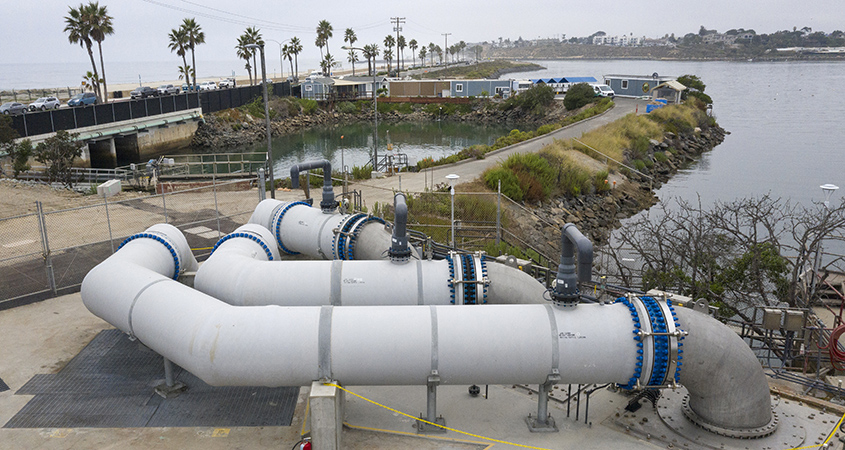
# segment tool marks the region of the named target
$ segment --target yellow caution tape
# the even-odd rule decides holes
[[[517,447],[539,450],[551,450],[544,448],[518,444],[506,441],[486,437],[458,430],[434,423],[428,421],[400,411],[377,402],[350,391],[343,387],[333,383],[325,383],[323,385],[335,387],[351,395],[395,413],[429,425],[435,426],[443,429],[475,438],[497,443],[509,445]]]

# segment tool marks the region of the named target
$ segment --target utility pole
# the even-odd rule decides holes
[[[400,50],[398,45],[400,33],[402,30],[401,24],[405,23],[405,17],[391,17],[391,22],[395,22],[394,31],[396,32],[397,54],[397,79],[401,70],[402,59],[400,56]]]
[[[443,48],[444,54],[444,61],[448,61],[448,35],[450,35],[453,33],[442,33],[443,36],[444,34],[444,50]],[[445,66],[448,67],[448,62],[446,62]]]

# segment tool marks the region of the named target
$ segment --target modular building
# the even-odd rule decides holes
[[[508,98],[513,90],[513,80],[466,79],[465,80],[394,80],[389,82],[389,96],[394,97],[434,97],[449,98],[499,96]]]
[[[535,85],[547,85],[551,87],[556,94],[565,94],[573,84],[584,83],[592,84],[598,81],[593,77],[554,77],[552,78],[531,79],[530,81]]]
[[[650,96],[652,89],[661,84],[676,79],[676,77],[666,76],[660,76],[656,72],[651,75],[634,75],[614,74],[604,75],[603,78],[606,85],[610,86],[616,96],[623,97],[640,98],[638,97]]]
[[[309,76],[302,82],[301,89],[301,95],[303,99],[322,100],[353,100],[361,98],[372,98],[373,77],[349,77],[345,79],[341,79],[319,76]],[[380,88],[384,85],[385,77],[378,77],[376,80],[376,89]]]

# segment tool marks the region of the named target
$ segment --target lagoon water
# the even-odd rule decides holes
[[[715,115],[720,125],[731,133],[724,142],[687,169],[677,174],[656,193],[662,202],[674,197],[694,201],[699,195],[705,207],[718,200],[725,201],[767,194],[807,205],[811,202],[824,200],[820,185],[831,182],[843,188],[836,195],[845,195],[845,74],[845,62],[689,62],[667,61],[579,61],[534,61],[548,69],[541,71],[508,75],[515,78],[534,78],[560,76],[592,76],[601,81],[603,74],[626,74],[647,75],[655,72],[668,76],[696,74],[706,83],[706,93],[713,98]]]

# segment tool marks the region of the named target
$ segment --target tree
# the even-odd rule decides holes
[[[399,71],[404,70],[404,49],[407,45],[405,37],[402,35],[400,35],[397,40],[397,70]]]
[[[98,86],[102,81],[102,79],[98,79],[95,74],[90,71],[87,71],[85,76],[84,76],[81,84],[84,89],[96,90],[96,86]]]
[[[328,39],[333,36],[333,28],[330,23],[326,20],[321,20],[318,24],[316,31],[317,36],[315,41],[315,45],[319,46],[321,53],[321,60],[324,60],[323,49],[324,45],[327,49],[328,54]]]
[[[837,206],[826,207],[816,204],[809,207],[798,206],[767,196],[717,203],[708,210],[700,204],[679,201],[672,206],[666,202],[646,215],[625,224],[606,253],[616,265],[606,268],[622,276],[629,285],[633,285],[632,269],[622,263],[622,256],[635,256],[641,267],[643,289],[657,288],[696,298],[703,298],[723,308],[722,312],[728,315],[737,314],[745,320],[751,321],[751,312],[754,306],[775,306],[782,302],[792,307],[809,307],[818,296],[812,279],[820,280],[823,271],[815,275],[809,270],[823,241],[844,241],[839,231],[845,224],[845,199]],[[822,268],[840,270],[842,262],[838,258],[827,262]]]
[[[31,141],[27,138],[22,140],[20,143],[11,145],[8,149],[9,156],[12,161],[13,176],[17,178],[21,172],[25,172],[31,169],[29,162],[30,157],[33,155],[33,149]]]
[[[324,74],[329,75],[331,74],[331,69],[339,66],[339,64],[328,51],[327,51],[323,59],[320,64],[322,70]]]
[[[182,71],[182,68],[189,67],[186,58],[186,54],[188,47],[188,42],[186,33],[184,28],[181,27],[176,29],[172,29],[168,35],[169,41],[169,48],[172,52],[176,52],[177,56],[181,56],[183,64],[180,68],[180,74],[188,73]],[[187,84],[191,82],[190,77],[185,78]]]
[[[416,56],[416,51],[418,47],[418,43],[415,39],[411,39],[408,44],[408,46],[412,53],[412,66],[416,66],[415,60]]]
[[[461,40],[462,41],[459,41],[458,45],[459,55],[462,51],[463,53],[467,47],[467,45],[465,41]],[[462,57],[465,58],[465,57],[466,56]]]
[[[102,43],[106,36],[114,34],[114,29],[112,23],[113,18],[108,15],[107,6],[99,6],[98,2],[91,2],[85,7],[86,15],[89,22],[91,39],[97,42],[100,62],[101,73],[101,77],[103,88],[103,97],[104,101],[108,101],[108,94],[102,47]]]
[[[302,45],[298,37],[293,37],[290,41],[290,50],[294,57],[295,61],[295,67],[296,69],[294,73],[294,78],[298,81],[298,55],[303,49]]]
[[[357,39],[355,32],[352,28],[346,28],[344,36],[344,42],[347,42],[350,47],[353,46]],[[354,49],[350,49],[349,51],[348,60],[352,65],[353,73],[353,77],[355,74],[355,63],[357,60],[357,55]]]
[[[242,34],[244,35],[239,36],[235,49],[238,57],[246,61],[245,69],[247,69],[250,81],[250,85],[254,84],[253,83],[252,71],[251,70],[252,67],[249,63],[250,59],[253,57],[255,52],[253,48],[246,47],[251,44],[250,37],[246,34]]]
[[[365,46],[364,45],[363,56],[367,58],[368,64],[368,71],[370,75],[375,75],[375,59],[379,53],[379,49],[377,44],[370,44]]]
[[[431,43],[429,43],[428,46],[428,52],[430,56],[431,60],[431,65],[435,64],[434,63],[435,49],[436,48],[435,44]]]
[[[91,34],[91,24],[87,16],[87,10],[85,5],[81,4],[76,8],[70,8],[68,14],[64,19],[66,24],[64,30],[68,35],[68,39],[71,44],[78,44],[87,50],[92,67],[92,72],[94,75],[94,80],[99,80],[99,76],[93,54]],[[99,85],[95,84],[93,88],[99,102],[101,99],[100,94]]]
[[[16,168],[17,163],[16,152],[18,146],[15,142],[15,139],[19,136],[16,130],[12,126],[12,119],[7,115],[0,115],[0,152],[7,152],[12,159],[13,163],[13,168],[16,178],[18,172]],[[2,165],[0,165],[0,173],[2,173]]]
[[[292,75],[295,79],[295,75],[293,61],[293,50],[292,45],[288,44],[284,44],[282,48],[283,58],[288,59],[290,66]]]
[[[388,77],[391,73],[391,62],[393,55],[392,48],[395,46],[396,42],[395,38],[391,35],[387,35],[383,42],[385,46],[384,53],[385,60],[387,61],[388,67]]]
[[[69,188],[73,187],[72,169],[74,160],[82,155],[82,149],[83,143],[77,141],[79,133],[69,133],[63,130],[58,130],[55,135],[38,144],[35,150],[35,159],[46,166],[46,174],[51,182],[56,181],[61,182]]]
[[[419,53],[419,57],[421,58],[421,62],[423,65],[424,67],[425,63],[425,59],[427,54],[427,48],[425,47],[421,47]]]
[[[193,69],[188,65],[186,64],[178,68],[179,74],[178,79],[182,80],[183,79],[188,83],[190,83],[194,73]]]
[[[260,30],[254,27],[248,27],[245,31],[244,35],[246,38],[249,44],[255,44],[263,47],[265,43],[260,32]],[[257,84],[257,73],[258,69],[257,62],[257,54],[256,49],[248,49],[251,50],[253,63],[252,66],[255,70],[256,75],[255,78]]]
[[[196,73],[195,50],[196,46],[205,43],[205,35],[201,28],[196,22],[194,18],[185,18],[181,26],[185,34],[187,42],[187,48],[191,50],[192,60],[193,81],[192,86],[197,87],[196,78]]]
[[[571,111],[582,107],[594,101],[595,93],[594,89],[588,83],[577,83],[569,88],[564,98],[564,106]]]
[[[712,100],[710,96],[704,93],[706,86],[700,78],[695,75],[688,74],[678,77],[677,81],[687,87],[688,89],[682,92],[682,98],[685,99],[691,96],[700,99],[705,105],[712,104]]]

